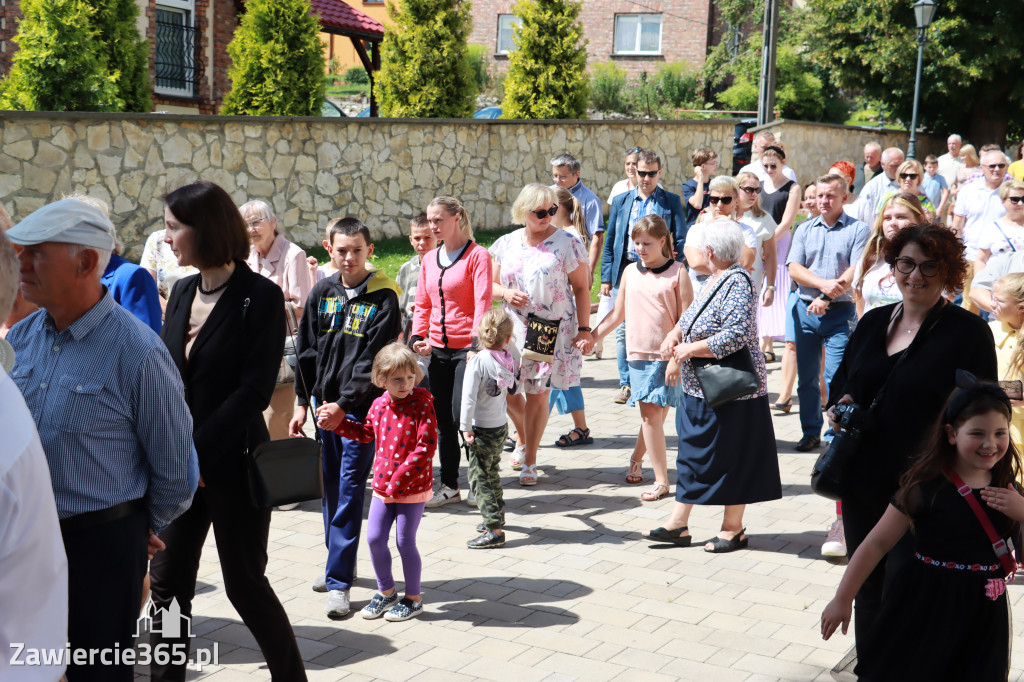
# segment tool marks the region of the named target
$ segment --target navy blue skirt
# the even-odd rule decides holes
[[[701,505],[738,505],[781,499],[781,485],[775,436],[767,396],[752,399],[731,401],[712,410],[704,400],[684,393],[681,403],[676,411],[676,426],[678,437],[676,501]]]

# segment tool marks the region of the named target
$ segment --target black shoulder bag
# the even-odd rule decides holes
[[[753,393],[759,389],[760,384],[749,349],[745,343],[742,348],[720,359],[710,358],[690,358],[691,365],[705,400],[712,409],[737,398]],[[715,289],[707,299],[694,317],[684,338],[689,337],[697,320],[731,275],[725,275],[717,284]],[[744,275],[740,275],[752,289],[751,281]]]
[[[248,472],[250,495],[255,506],[266,508],[322,498],[322,474],[321,449],[319,430],[314,426],[315,440],[305,437],[268,441],[249,451],[247,447],[245,460]],[[300,364],[296,362],[294,370],[299,374],[307,404],[307,409],[312,410],[308,388]],[[298,329],[293,309],[287,309],[291,330]],[[243,308],[243,321],[246,315],[250,300],[246,297]],[[297,347],[294,332],[291,337],[293,347]]]

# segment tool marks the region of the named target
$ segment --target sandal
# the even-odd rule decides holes
[[[763,351],[764,358],[766,363],[774,363],[776,360],[776,354],[772,351]]]
[[[504,446],[504,450],[510,452],[514,450],[517,446],[517,442],[515,438],[511,434],[506,438]],[[516,434],[516,431],[512,431],[512,434]]]
[[[644,501],[656,501],[665,495],[669,493],[669,485],[662,483],[655,482],[650,489],[642,493],[640,497]]]
[[[749,539],[745,534],[745,527],[732,538],[727,540],[717,536],[707,541],[706,545],[711,545],[711,550],[705,546],[704,551],[710,553],[726,553],[731,552],[748,547]]]
[[[640,460],[636,460],[631,457],[630,460],[629,471],[626,477],[626,483],[632,485],[640,484],[644,480],[642,472],[642,457]]]
[[[537,484],[538,475],[536,469],[536,465],[523,465],[521,473],[520,472],[519,482],[521,486],[532,486]]]
[[[688,529],[687,525],[679,528],[670,530],[660,527],[641,535],[646,539],[653,541],[670,543],[682,547],[687,547],[691,545],[692,537],[688,534],[684,536],[680,534]]]
[[[517,471],[523,469],[523,462],[525,458],[525,444],[521,444],[516,446],[510,458],[510,465],[513,470]]]
[[[572,447],[582,445],[592,444],[595,440],[591,437],[589,428],[583,429],[575,426],[572,430],[563,435],[555,442],[555,446],[560,447]],[[577,437],[573,438],[574,433]]]
[[[784,403],[780,402],[776,402],[772,405],[773,409],[781,411],[788,414],[791,411],[793,403],[792,402],[792,397]]]

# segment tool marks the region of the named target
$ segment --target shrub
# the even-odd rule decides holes
[[[591,87],[590,104],[594,109],[607,112],[624,112],[626,108],[622,93],[626,84],[626,75],[625,70],[613,63],[607,63],[596,63],[591,66]]]
[[[579,18],[582,8],[581,0],[518,0],[512,10],[522,21],[514,29],[513,38],[515,49],[510,53],[503,105],[503,118],[554,119],[585,117],[588,98],[589,83],[586,72],[587,52],[581,24]]]
[[[360,66],[356,66],[345,71],[344,76],[344,80],[352,84],[369,84],[369,77],[365,69]]]
[[[485,91],[488,87],[490,83],[490,77],[488,59],[489,50],[486,46],[474,44],[469,44],[467,47],[466,62],[476,84],[479,92]]]
[[[228,73],[233,86],[225,98],[221,113],[239,115],[319,116],[325,93],[323,47],[319,37],[319,22],[311,13],[310,0],[248,0],[240,25],[227,49],[233,63]]]
[[[663,102],[673,108],[682,108],[686,105],[696,103],[698,90],[697,76],[685,62],[671,62],[659,66],[653,80]]]

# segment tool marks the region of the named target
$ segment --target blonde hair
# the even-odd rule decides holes
[[[538,206],[546,203],[549,206],[558,203],[556,192],[548,186],[537,183],[530,183],[523,188],[514,202],[511,211],[513,223],[525,226],[527,214]]]
[[[754,172],[742,171],[735,176],[735,178],[738,188],[747,180],[752,179],[756,182],[760,183],[760,181]],[[754,195],[754,202],[750,210],[756,218],[760,218],[766,214],[760,203],[760,193]]]
[[[1018,180],[1014,180],[1006,181],[999,187],[999,194],[1001,201],[1005,202],[1011,190],[1024,191],[1024,181]]]
[[[423,372],[417,361],[416,354],[406,345],[398,341],[387,344],[374,357],[371,373],[371,380],[374,385],[380,388],[385,388],[388,378],[397,371],[404,370],[414,372],[417,384],[423,379]]]
[[[646,234],[655,239],[665,239],[662,249],[662,254],[669,259],[673,259],[673,241],[671,233],[666,223],[662,217],[656,214],[650,214],[645,216],[636,222],[632,230],[632,239],[641,234]]]
[[[713,178],[710,182],[708,187],[708,191],[727,191],[731,192],[733,197],[738,197],[739,187],[736,179],[731,176],[725,175],[720,175]]]
[[[992,285],[993,292],[997,289],[1004,294],[1016,305],[1024,304],[1024,273],[1012,273],[1003,276]],[[1024,373],[1024,326],[1017,331],[1015,346],[1009,362],[1009,369],[1014,372],[1016,378],[1021,378]],[[1003,378],[1009,380],[1009,376]]]
[[[967,156],[974,164],[965,164],[969,167],[974,167],[980,164],[980,159],[974,146],[970,144],[966,144],[961,147],[958,156]]]
[[[859,290],[863,286],[864,277],[882,255],[886,240],[882,229],[885,211],[893,205],[903,206],[915,214],[919,222],[924,222],[925,218],[923,208],[918,197],[908,192],[901,191],[895,193],[883,202],[877,216],[872,230],[862,255],[859,279],[853,283],[854,290]]]
[[[774,149],[765,148],[759,155],[759,160],[762,161],[767,158],[777,158],[780,162],[780,166],[786,165],[785,164],[784,156],[780,155],[779,152]],[[784,150],[784,145],[780,142],[777,141],[770,145]]]
[[[446,195],[441,195],[434,198],[429,202],[428,207],[438,206],[444,209],[450,215],[459,216],[460,228],[464,236],[469,240],[473,240],[473,234],[471,225],[468,214],[457,198]]]
[[[483,347],[490,350],[499,350],[505,346],[512,337],[514,329],[511,317],[501,308],[488,310],[481,319],[478,329],[478,338]]]
[[[901,163],[897,170],[897,180],[899,180],[899,174],[911,171],[918,175],[918,182],[919,188],[924,175],[924,170],[922,164],[918,161],[916,159],[910,158]]]
[[[570,192],[566,189],[559,186],[554,189],[556,195],[559,208],[559,212],[566,211],[570,217],[573,232],[578,236],[585,246],[589,247],[589,235],[587,231],[583,213],[582,206],[577,198]]]

